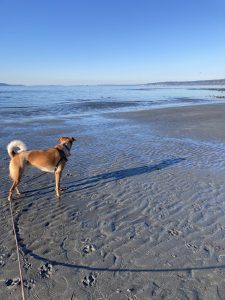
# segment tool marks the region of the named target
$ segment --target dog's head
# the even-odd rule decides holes
[[[73,137],[61,137],[57,139],[59,140],[58,141],[62,144],[71,143],[71,144],[75,141],[77,140]]]

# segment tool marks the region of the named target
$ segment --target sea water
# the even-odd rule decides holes
[[[179,86],[175,87],[139,85],[118,85],[116,86],[109,85],[105,86],[0,86],[0,102],[1,124],[9,122],[12,120],[25,121],[31,118],[69,118],[72,116],[95,114],[120,111],[125,111],[147,109],[162,107],[191,105],[196,104],[221,102],[225,101],[225,98],[220,98],[225,96],[225,92],[221,91],[216,91],[222,86],[193,86]]]
[[[11,136],[14,130],[24,130],[30,126],[43,126],[54,122],[54,127],[57,122],[72,122],[75,120],[81,122],[92,122],[98,118],[100,121],[102,115],[106,113],[126,111],[132,111],[164,107],[192,105],[208,103],[216,103],[225,101],[225,91],[218,91],[225,86],[162,86],[140,85],[101,85],[95,86],[87,85],[85,86],[0,86],[0,133],[2,138]]]

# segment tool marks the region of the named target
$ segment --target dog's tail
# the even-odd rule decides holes
[[[12,159],[14,157],[16,153],[19,153],[23,151],[26,151],[27,149],[26,145],[21,141],[19,140],[14,140],[12,141],[8,144],[7,149],[9,155]],[[15,148],[19,148],[19,151],[15,152],[14,149]]]

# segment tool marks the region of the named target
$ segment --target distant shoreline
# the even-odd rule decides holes
[[[13,86],[25,86],[21,84],[12,84],[0,83],[0,87],[5,87],[10,86],[8,87]]]
[[[69,84],[70,85],[64,84],[33,84],[29,85],[21,84],[16,84],[0,83],[0,87],[20,86],[69,86],[116,86],[120,86],[129,85],[133,86],[137,85],[158,86],[160,85],[165,86],[189,86],[206,85],[204,86],[211,85],[225,85],[225,79],[213,79],[211,80],[206,80],[186,81],[165,81],[161,82],[141,83],[132,83],[123,84],[125,83],[117,84]]]
[[[189,81],[174,81],[158,82],[148,83],[145,85],[166,85],[170,86],[185,85],[225,85],[225,79],[220,79],[216,80],[207,80]]]

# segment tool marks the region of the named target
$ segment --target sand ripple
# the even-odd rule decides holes
[[[223,145],[198,142],[193,140],[154,136],[148,127],[117,125],[117,131],[111,126],[107,127],[107,135],[103,134],[106,128],[86,129],[75,155],[63,176],[63,183],[67,188],[60,202],[54,198],[54,183],[51,175],[40,175],[32,171],[25,176],[22,188],[25,192],[22,197],[14,202],[14,210],[17,230],[23,261],[23,266],[26,279],[26,290],[31,299],[78,299],[100,299],[223,299],[224,290],[225,236],[225,189],[224,182],[225,154]],[[16,262],[15,249],[7,204],[1,199],[1,220],[2,234],[0,238],[0,267],[2,271],[0,286],[8,296],[11,292],[4,280],[15,279]],[[19,286],[12,287],[14,295],[19,295]],[[37,177],[30,181],[31,176]]]

